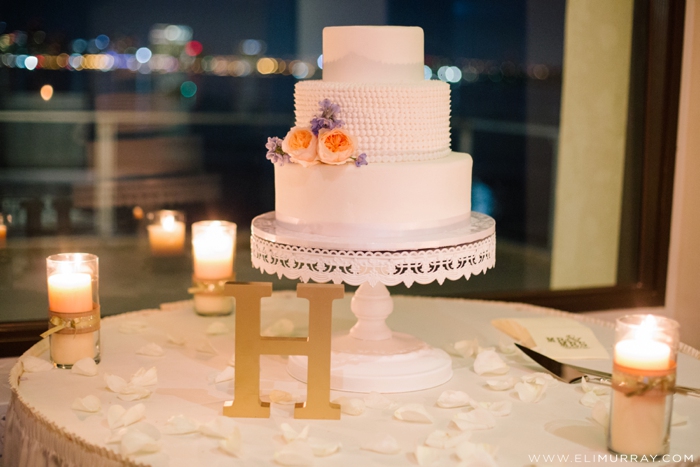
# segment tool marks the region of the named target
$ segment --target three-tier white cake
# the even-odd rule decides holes
[[[471,209],[471,182],[472,160],[468,154],[452,152],[450,148],[450,90],[448,84],[424,79],[423,30],[417,27],[352,26],[325,28],[323,34],[323,80],[297,82],[295,90],[296,128],[314,128],[313,118],[327,116],[319,106],[324,102],[335,110],[335,122],[304,138],[297,138],[297,145],[327,144],[331,151],[341,145],[348,159],[326,163],[330,159],[318,157],[310,163],[296,163],[293,154],[290,163],[275,164],[275,210],[278,224],[294,231],[330,236],[348,237],[355,236],[391,237],[446,228],[469,220]],[[346,139],[338,143],[324,137],[336,124],[345,134]]]

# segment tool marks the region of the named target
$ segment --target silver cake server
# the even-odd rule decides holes
[[[570,384],[579,382],[583,376],[591,376],[596,377],[588,379],[592,382],[604,382],[609,383],[612,377],[611,373],[589,369],[573,365],[561,363],[529,348],[516,343],[514,344],[533,360],[558,379]],[[698,396],[700,397],[700,389],[681,386],[675,386],[675,392],[680,394]]]

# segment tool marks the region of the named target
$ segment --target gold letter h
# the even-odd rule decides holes
[[[340,419],[340,406],[330,402],[331,329],[332,313],[332,301],[344,297],[344,286],[329,284],[305,284],[301,283],[297,285],[297,297],[309,299],[309,324],[308,337],[264,337],[260,335],[261,299],[272,295],[272,283],[266,282],[234,283],[226,283],[224,294],[235,297],[236,305],[234,401],[224,404],[223,415],[232,417],[267,418],[270,412],[269,403],[260,401],[260,355],[308,355],[307,394],[306,403],[296,403],[294,417],[300,419]]]

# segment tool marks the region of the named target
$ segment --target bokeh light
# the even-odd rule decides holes
[[[259,59],[257,63],[257,69],[259,73],[264,74],[270,74],[275,72],[277,68],[277,62],[273,59],[268,57],[264,57]]]
[[[318,56],[317,60],[317,64],[318,68],[323,69],[323,54],[322,54]]]
[[[110,42],[109,37],[103,34],[101,34],[95,38],[95,45],[98,49],[102,50],[106,49]]]
[[[292,74],[295,78],[299,79],[303,79],[309,76],[309,68],[307,64],[303,62],[296,62],[292,67]]]
[[[87,47],[87,43],[85,40],[81,39],[77,39],[72,42],[72,49],[74,53],[78,53],[79,54],[83,53],[86,49]]]
[[[191,98],[192,97],[196,94],[197,90],[197,88],[196,84],[191,81],[184,81],[180,87],[180,91],[183,97],[187,98]]]
[[[242,42],[241,49],[242,53],[246,55],[256,55],[260,54],[263,50],[263,45],[261,41],[252,39],[249,39]]]
[[[431,79],[433,75],[433,71],[432,70],[428,65],[424,65],[424,78],[425,80],[429,80]]]
[[[35,56],[29,56],[24,60],[24,65],[27,70],[34,70],[37,66],[38,62],[38,58]]]
[[[203,52],[203,47],[201,43],[197,41],[191,41],[186,44],[186,45],[184,50],[187,55],[194,57],[198,55]]]
[[[152,54],[151,50],[146,47],[141,47],[136,51],[135,56],[136,59],[139,63],[144,64],[148,62],[151,58]]]
[[[40,88],[40,94],[41,98],[45,101],[49,101],[52,98],[54,91],[52,86],[48,84],[44,85]]]

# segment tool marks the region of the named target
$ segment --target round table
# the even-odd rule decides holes
[[[233,458],[218,448],[218,440],[198,434],[172,435],[161,433],[159,452],[128,457],[121,456],[119,444],[104,443],[111,432],[106,421],[107,409],[114,403],[128,408],[138,403],[146,404],[145,421],[161,430],[170,417],[181,414],[203,424],[222,414],[223,402],[233,399],[233,381],[214,383],[213,376],[225,369],[234,351],[234,316],[207,318],[194,314],[189,301],[163,305],[160,310],[146,310],[105,318],[102,325],[102,358],[97,376],[87,377],[56,369],[33,373],[22,373],[20,363],[11,371],[12,400],[8,411],[4,460],[6,465],[173,465],[274,465],[273,454],[284,445],[279,425],[286,422],[298,430],[308,423],[311,436],[343,442],[341,451],[330,456],[314,458],[314,465],[416,465],[413,453],[433,430],[447,430],[452,416],[463,409],[444,409],[435,405],[444,390],[462,390],[478,401],[512,401],[512,414],[498,419],[493,429],[474,431],[470,441],[498,446],[497,461],[503,466],[564,463],[559,456],[555,462],[545,461],[544,455],[568,456],[569,462],[589,462],[597,454],[607,454],[604,429],[591,419],[591,409],[579,403],[583,394],[579,385],[552,384],[538,403],[521,403],[514,390],[494,392],[484,384],[488,378],[473,373],[473,358],[453,357],[454,378],[435,389],[388,395],[399,404],[422,403],[435,420],[433,424],[408,423],[393,418],[394,409],[367,409],[359,416],[343,415],[341,420],[293,420],[291,405],[273,404],[270,419],[235,419],[242,433],[242,458]],[[613,339],[613,325],[592,318],[527,305],[481,301],[397,296],[389,324],[393,329],[417,336],[438,348],[460,340],[477,338],[483,348],[510,341],[489,324],[494,318],[560,315],[580,320],[590,327],[611,355]],[[674,410],[690,417],[685,425],[672,427],[671,452],[685,459],[699,460],[700,398],[675,396]],[[295,323],[295,335],[305,335],[307,301],[296,298],[293,292],[278,292],[262,302],[262,330],[283,318]],[[128,378],[140,368],[157,367],[158,382],[149,398],[126,403],[107,389],[103,378],[106,373]],[[261,358],[261,396],[263,400],[276,388],[303,399],[306,388],[286,373],[286,357],[270,356]],[[700,352],[684,345],[678,361],[678,385],[700,387]],[[386,432],[398,440],[401,450],[398,454],[387,455],[359,449],[366,441]],[[334,331],[345,331],[354,323],[349,295],[334,303]],[[520,354],[502,356],[512,366],[507,376],[519,377],[542,370]],[[101,400],[102,410],[96,414],[71,410],[74,398],[93,394]],[[575,364],[609,372],[610,360],[576,360]],[[137,354],[138,350],[151,342],[160,345],[166,353],[158,357]],[[440,459],[435,465],[458,465],[454,448],[440,452]],[[41,341],[27,352],[48,361],[47,343]],[[216,320],[226,325],[231,332],[207,336],[207,329]],[[168,336],[180,335],[186,340],[183,346],[168,343]],[[208,340],[216,354],[198,351]],[[342,395],[359,396],[332,391],[332,399]]]

